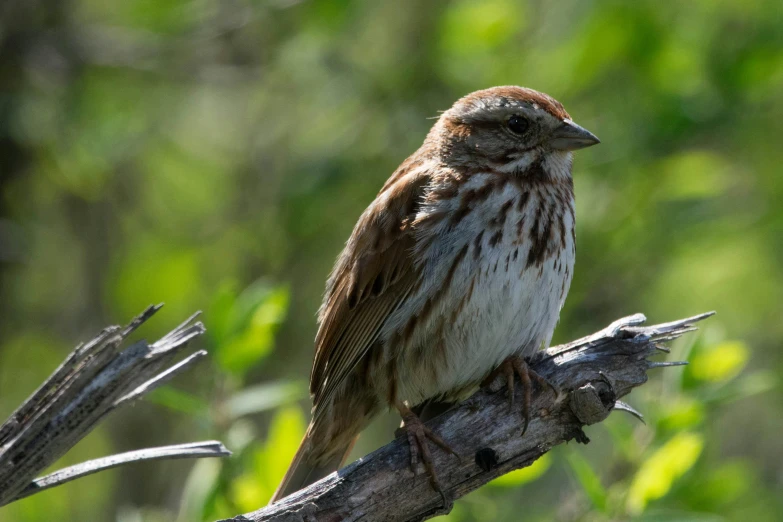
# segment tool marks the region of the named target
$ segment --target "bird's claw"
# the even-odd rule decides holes
[[[403,420],[402,429],[405,433],[409,444],[410,458],[410,466],[414,476],[418,476],[418,465],[420,459],[428,475],[433,489],[441,495],[446,509],[453,503],[445,492],[440,482],[432,461],[432,456],[429,445],[429,440],[446,452],[455,456],[462,462],[462,457],[438,435],[425,425],[408,407],[403,405],[398,407]]]
[[[535,381],[542,387],[549,387],[556,397],[560,394],[556,387],[543,377],[530,368],[524,358],[519,356],[511,356],[504,361],[500,366],[489,375],[482,384],[486,387],[501,375],[505,378],[505,384],[508,394],[510,411],[514,411],[515,395],[515,376],[519,377],[523,392],[523,397],[522,412],[524,424],[522,434],[523,436],[528,429],[530,418],[530,407],[532,400],[532,382]]]

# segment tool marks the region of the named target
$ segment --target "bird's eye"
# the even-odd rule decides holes
[[[527,130],[529,126],[529,122],[524,118],[520,116],[514,115],[509,118],[507,124],[509,129],[514,133],[519,135],[524,134]]]

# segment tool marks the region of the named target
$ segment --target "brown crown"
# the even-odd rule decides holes
[[[570,116],[561,103],[550,96],[546,94],[532,89],[515,86],[501,86],[482,90],[476,91],[467,95],[458,101],[455,106],[469,106],[486,103],[508,104],[512,103],[533,104],[548,112],[559,119],[570,119]]]

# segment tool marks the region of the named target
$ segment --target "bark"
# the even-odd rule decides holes
[[[164,383],[206,355],[204,350],[197,351],[178,363],[171,364],[173,360],[193,338],[203,334],[205,330],[201,322],[195,322],[196,314],[157,342],[150,344],[141,339],[120,352],[120,347],[130,334],[158,310],[158,306],[149,308],[126,327],[113,326],[105,329],[91,341],[76,348],[44,383],[0,427],[0,506],[95,472],[128,463],[154,459],[227,456],[231,454],[220,442],[211,441],[153,448],[111,456],[70,467],[40,478],[34,477],[55,462],[88,433],[114,409],[130,403]]]
[[[497,383],[479,392],[427,424],[461,455],[461,460],[432,446],[434,464],[449,500],[458,499],[499,476],[530,464],[557,445],[572,440],[582,443],[590,441],[581,428],[604,420],[613,409],[623,409],[640,416],[618,399],[647,381],[647,371],[652,368],[680,365],[685,362],[652,362],[649,357],[669,350],[660,344],[695,329],[690,325],[712,315],[708,313],[678,321],[646,327],[640,326],[646,319],[640,314],[620,319],[594,335],[541,352],[531,359],[530,367],[556,387],[559,394],[547,388],[538,388],[532,402],[530,424],[526,433],[521,437],[522,420],[520,412],[521,393],[515,398],[516,412],[510,413],[507,393]],[[416,475],[410,470],[408,440],[402,436],[387,445],[305,489],[257,511],[227,519],[233,521],[320,522],[353,521],[419,521],[450,512],[451,505],[432,489],[420,464]]]

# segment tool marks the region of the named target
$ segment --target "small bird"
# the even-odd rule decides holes
[[[273,498],[273,502],[320,479],[341,467],[359,434],[374,416],[386,409],[397,409],[407,432],[414,472],[420,455],[434,488],[444,494],[431,463],[429,441],[453,454],[447,443],[425,426],[417,413],[433,401],[452,403],[465,399],[489,379],[504,376],[512,406],[515,374],[524,390],[523,417],[527,427],[532,379],[543,380],[527,368],[524,358],[549,344],[572,279],[575,255],[575,217],[571,151],[600,143],[596,136],[573,122],[561,104],[546,94],[514,85],[476,91],[458,100],[433,126],[421,147],[398,167],[360,217],[327,282],[319,319],[310,385],[313,406],[311,422],[290,467]]]

